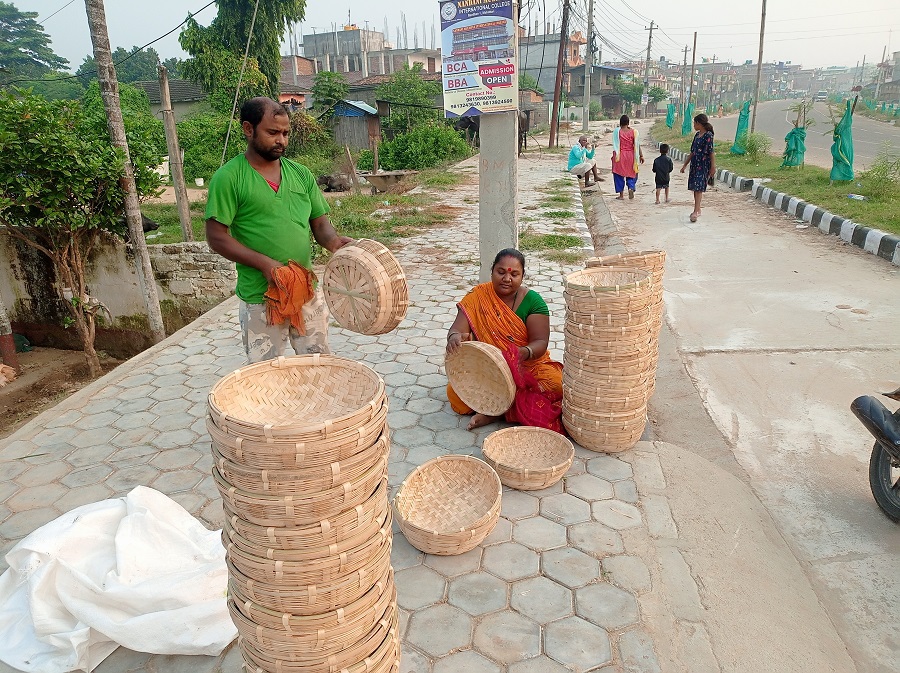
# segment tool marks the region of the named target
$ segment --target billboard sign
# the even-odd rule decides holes
[[[516,59],[516,25],[513,14],[513,0],[440,0],[443,84],[445,116],[449,118],[478,115],[484,113],[514,110],[518,109],[518,71]]]

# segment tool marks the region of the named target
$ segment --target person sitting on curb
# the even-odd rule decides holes
[[[570,151],[567,170],[580,178],[584,177],[584,188],[590,186],[589,176],[592,172],[596,183],[603,180],[599,175],[595,159],[594,161],[595,148],[595,144],[590,144],[590,149],[588,149],[589,143],[587,135],[582,135],[575,146]]]

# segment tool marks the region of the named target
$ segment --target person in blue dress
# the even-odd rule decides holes
[[[690,221],[695,223],[700,216],[702,197],[715,174],[714,133],[713,127],[706,114],[700,113],[693,118],[693,125],[696,133],[691,146],[691,151],[680,170],[683,174],[690,163],[690,170],[688,180],[688,189],[694,193],[694,209],[690,216]]]

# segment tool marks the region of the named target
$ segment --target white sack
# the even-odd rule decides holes
[[[18,543],[5,557],[10,568],[0,578],[0,660],[27,673],[62,673],[75,670],[91,671],[119,645],[133,650],[156,654],[218,655],[237,635],[226,606],[227,573],[220,533],[208,531],[178,504],[156,490],[139,486],[123,497],[78,507],[35,531]]]

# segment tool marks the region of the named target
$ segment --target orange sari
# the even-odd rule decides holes
[[[493,345],[502,351],[510,367],[517,389],[514,403],[504,416],[508,422],[545,428],[559,432],[563,432],[560,419],[562,408],[562,364],[551,360],[548,353],[524,362],[519,360],[518,348],[527,345],[529,341],[526,327],[522,319],[499,298],[493,288],[492,284],[488,282],[475,287],[458,305],[468,320],[474,339]],[[452,409],[461,415],[473,412],[457,395],[448,384],[447,393]]]

